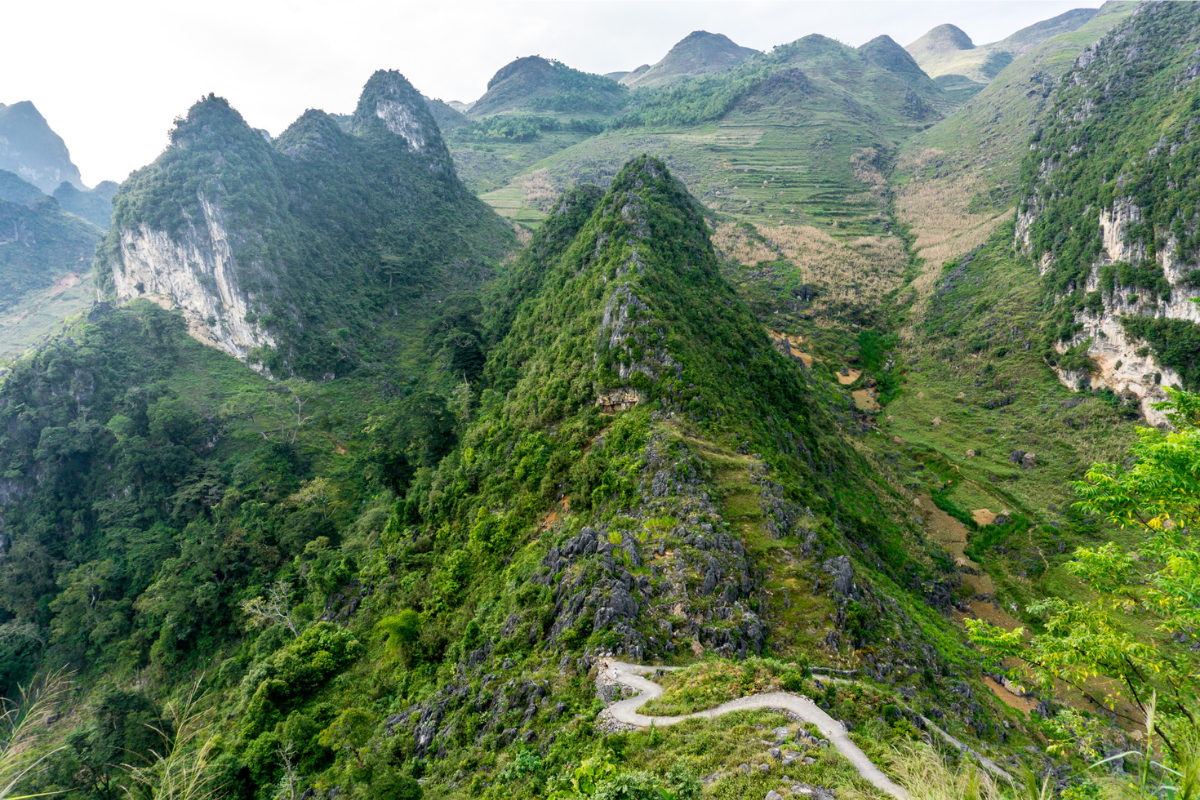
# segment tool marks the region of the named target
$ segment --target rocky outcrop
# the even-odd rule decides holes
[[[681,646],[695,653],[713,650],[723,656],[740,657],[759,653],[767,638],[767,626],[751,608],[760,589],[757,571],[740,540],[726,526],[699,475],[704,470],[698,458],[682,445],[669,446],[656,435],[645,450],[639,501],[625,512],[632,517],[657,520],[669,516],[681,521],[670,529],[652,534],[613,530],[601,525],[583,527],[580,532],[548,550],[536,580],[554,589],[554,613],[547,639],[567,648],[597,633],[603,633],[607,647],[616,654],[637,658],[676,653]],[[648,565],[649,576],[640,570]]]
[[[381,120],[388,131],[404,138],[410,151],[415,154],[434,156],[431,166],[444,166],[449,158],[436,122],[425,100],[400,73],[393,71],[377,71],[365,86],[354,116],[353,131],[360,133],[368,127],[368,121],[374,119]]]
[[[201,195],[202,220],[198,220],[183,233],[174,237],[163,231],[152,230],[146,225],[120,231],[118,241],[120,260],[114,263],[112,276],[117,297],[122,301],[144,296],[165,308],[182,310],[187,321],[189,332],[194,338],[244,360],[255,347],[274,346],[274,338],[254,321],[253,300],[238,284],[236,263],[223,211]]]
[[[1122,199],[1098,213],[1103,250],[1089,271],[1084,291],[1100,295],[1101,307],[1080,309],[1074,319],[1081,327],[1075,336],[1055,344],[1059,353],[1066,353],[1070,348],[1085,345],[1093,366],[1089,371],[1054,368],[1061,382],[1073,390],[1107,388],[1120,395],[1135,396],[1147,421],[1155,425],[1166,424],[1166,416],[1152,405],[1166,400],[1165,386],[1183,386],[1182,377],[1174,370],[1160,364],[1142,341],[1129,335],[1122,323],[1123,318],[1132,316],[1184,320],[1200,324],[1200,307],[1192,300],[1200,296],[1200,289],[1187,283],[1188,273],[1197,266],[1180,258],[1172,238],[1151,263],[1160,269],[1170,287],[1169,296],[1158,295],[1144,288],[1116,284],[1111,287],[1102,285],[1102,272],[1119,264],[1145,263],[1145,245],[1129,241],[1128,229],[1143,220],[1142,210],[1129,199]]]

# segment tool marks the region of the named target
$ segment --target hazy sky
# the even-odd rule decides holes
[[[998,40],[1027,25],[1077,7],[1097,7],[1100,0],[1020,0],[977,2],[910,2],[906,0],[843,2],[688,2],[683,0],[514,2],[330,0],[6,0],[4,18],[6,33],[0,53],[0,103],[31,99],[67,144],[88,186],[104,179],[120,180],[161,153],[172,120],[208,91],[227,97],[251,124],[278,134],[308,107],[343,113],[352,111],[362,85],[376,68],[397,68],[427,96],[470,101],[482,94],[492,73],[515,57],[538,54],[593,73],[626,70],[659,60],[674,43],[697,28],[723,33],[741,44],[763,50],[817,32],[856,46],[884,32],[905,46],[935,25],[950,22],[964,29],[977,44]]]

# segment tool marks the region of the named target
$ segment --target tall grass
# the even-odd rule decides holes
[[[158,800],[210,800],[219,796],[222,788],[213,765],[217,740],[209,722],[209,710],[202,708],[198,681],[186,697],[167,704],[165,716],[172,724],[163,728],[150,726],[162,739],[161,747],[153,750],[142,765],[124,765],[131,782],[126,788],[130,795]]]
[[[0,698],[0,736],[4,740],[0,745],[0,800],[19,800],[51,794],[47,793],[17,795],[16,789],[31,771],[61,747],[44,752],[38,747],[48,728],[51,716],[71,685],[66,673],[57,671],[36,679],[20,691],[18,699]]]

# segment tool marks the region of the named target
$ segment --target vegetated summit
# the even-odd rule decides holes
[[[582,72],[555,61],[536,56],[529,56],[517,59],[501,68],[488,82],[487,92],[474,102],[468,114],[475,118],[517,111],[536,112],[552,114],[584,114],[611,113],[623,104],[627,90],[615,81],[605,77]]]
[[[751,48],[739,46],[723,34],[713,34],[702,30],[693,32],[673,46],[663,58],[655,64],[642,66],[622,76],[620,82],[633,88],[645,87],[650,88],[674,85],[687,80],[725,70],[760,52]]]

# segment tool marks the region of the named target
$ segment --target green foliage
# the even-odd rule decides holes
[[[1030,520],[1019,514],[1013,514],[1003,524],[997,525],[976,526],[976,531],[969,539],[968,545],[964,550],[966,556],[977,562],[983,562],[988,556],[990,550],[1000,544],[1004,543],[1013,535],[1025,533],[1031,525]]]
[[[1027,664],[1029,674],[1045,687],[1058,679],[1081,688],[1097,674],[1114,680],[1104,699],[1129,701],[1146,720],[1155,713],[1154,696],[1164,736],[1176,733],[1193,729],[1200,691],[1195,678],[1198,657],[1190,650],[1165,641],[1147,641],[1127,630],[1121,619],[1127,608],[1138,607],[1155,621],[1161,633],[1173,635],[1200,624],[1194,598],[1200,595],[1200,558],[1193,539],[1200,494],[1200,395],[1171,391],[1171,402],[1162,405],[1177,430],[1166,432],[1151,428],[1139,428],[1140,439],[1132,448],[1130,465],[1093,464],[1085,481],[1074,484],[1080,497],[1079,509],[1142,532],[1136,550],[1126,550],[1114,542],[1078,549],[1068,570],[1086,583],[1096,596],[1079,602],[1053,597],[1032,604],[1029,610],[1043,619],[1044,628],[1026,641],[1023,630],[1004,632],[979,622],[969,622],[973,637],[996,657],[1013,656]]]
[[[1165,4],[1135,15],[1095,45],[1090,58],[1079,63],[1057,88],[1054,104],[1022,165],[1023,206],[1037,212],[1029,233],[1034,259],[1051,252],[1056,263],[1047,280],[1057,293],[1066,293],[1085,284],[1086,274],[1102,250],[1098,215],[1112,212],[1115,204],[1131,204],[1138,209],[1124,233],[1127,241],[1146,259],[1137,265],[1119,263],[1102,274],[1101,285],[1109,292],[1116,285],[1145,289],[1153,297],[1167,297],[1171,291],[1154,258],[1173,237],[1178,258],[1188,260],[1200,250],[1200,237],[1195,224],[1200,192],[1191,177],[1200,163],[1200,146],[1189,132],[1200,103],[1200,88],[1180,78],[1189,68],[1190,54],[1174,45],[1195,31],[1200,11],[1192,4]]]

